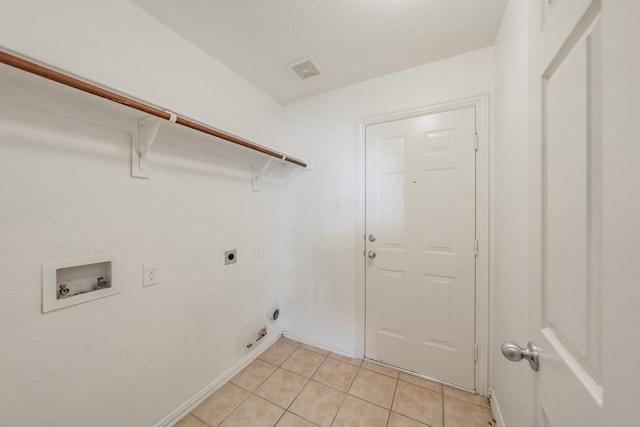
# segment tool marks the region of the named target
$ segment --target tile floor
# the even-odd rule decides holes
[[[175,425],[177,427],[300,427],[315,426],[330,427],[489,427],[495,425],[487,399],[438,384],[366,361],[352,359],[282,337],[247,367]]]

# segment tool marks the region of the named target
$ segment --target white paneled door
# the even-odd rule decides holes
[[[602,373],[602,312],[601,249],[602,175],[601,18],[601,1],[581,0],[564,1],[530,0],[530,43],[531,112],[530,141],[530,239],[531,336],[539,350],[540,368],[536,375],[536,415],[541,426],[609,426],[601,417],[603,402]]]
[[[366,309],[365,353],[367,358],[377,360],[471,389],[475,388],[475,308],[476,138],[476,108],[470,107],[366,126]]]

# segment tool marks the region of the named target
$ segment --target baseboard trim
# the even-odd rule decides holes
[[[282,336],[282,332],[268,335],[263,339],[259,348],[244,357],[238,362],[209,384],[155,425],[154,427],[168,427],[172,426],[189,413],[216,391],[263,353],[269,347]]]
[[[489,388],[488,391],[493,418],[495,419],[497,427],[506,427],[500,408],[497,396],[493,389]]]
[[[353,358],[357,358],[355,349],[352,349],[328,343],[319,339],[302,334],[284,329],[283,328],[282,335],[285,337],[329,351],[335,353]]]

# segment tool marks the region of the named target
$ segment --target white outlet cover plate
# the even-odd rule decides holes
[[[143,286],[145,287],[159,284],[158,266],[157,262],[153,264],[147,264],[143,266]]]

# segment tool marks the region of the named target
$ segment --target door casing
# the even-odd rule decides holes
[[[356,187],[357,194],[356,259],[361,261],[356,263],[356,357],[365,358],[365,232],[365,177],[366,169],[365,160],[366,126],[469,107],[476,107],[476,126],[478,134],[478,148],[476,158],[476,232],[478,243],[478,255],[476,259],[475,338],[478,349],[475,379],[476,393],[487,396],[488,379],[489,307],[489,265],[492,246],[489,233],[492,217],[490,213],[491,200],[490,187],[491,179],[490,158],[492,151],[492,144],[490,136],[489,93],[476,96],[455,100],[424,107],[365,118],[357,121],[356,174],[357,178]]]

